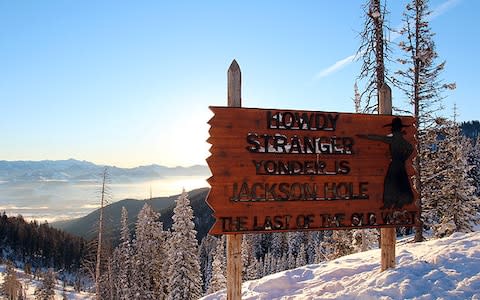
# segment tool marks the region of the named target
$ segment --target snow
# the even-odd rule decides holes
[[[41,285],[41,281],[31,279],[31,276],[27,276],[22,270],[16,268],[17,277],[21,284],[23,288],[26,288],[26,293],[27,299],[35,299],[34,293],[36,288]],[[94,294],[83,292],[75,292],[72,286],[66,286],[65,291],[68,300],[91,300],[96,299]],[[63,299],[63,286],[62,281],[57,280],[55,287],[55,300]],[[5,265],[0,265],[0,284],[3,283],[5,269]],[[0,299],[3,299],[2,296],[0,296]]]
[[[338,259],[320,264],[310,265],[270,275],[260,279],[244,282],[242,288],[242,299],[312,299],[469,299],[480,299],[480,231],[470,233],[455,233],[449,237],[427,241],[422,243],[413,243],[397,242],[396,268],[380,272],[380,249],[373,250],[342,257]],[[226,299],[226,293],[224,289],[201,299],[206,300],[215,300]]]

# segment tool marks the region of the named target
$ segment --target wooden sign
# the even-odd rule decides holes
[[[211,126],[208,142],[212,144],[211,155],[207,160],[213,176],[207,181],[212,185],[207,201],[214,211],[216,222],[209,233],[214,234],[248,232],[262,232],[408,226],[418,224],[419,210],[415,203],[417,196],[412,183],[415,137],[414,118],[380,115],[270,109],[257,109],[233,107],[210,107],[215,116],[208,122]]]

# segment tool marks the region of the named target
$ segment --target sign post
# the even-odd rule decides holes
[[[241,233],[231,235],[227,235],[227,300],[241,300],[242,271],[242,259],[241,255],[242,237]],[[241,107],[241,71],[237,62],[233,60],[227,72],[227,79],[228,107]]]
[[[396,253],[395,255],[396,239],[396,228],[380,228],[381,266],[381,271],[384,271],[390,268],[394,268],[396,263],[395,261]],[[385,82],[379,92],[379,96],[378,111],[379,114],[388,115],[392,115],[392,108],[391,89]]]

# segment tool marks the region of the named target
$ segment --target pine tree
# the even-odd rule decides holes
[[[160,214],[154,211],[149,204],[145,204],[138,215],[135,234],[136,238],[134,242],[134,252],[132,266],[132,292],[134,299],[164,299],[166,296],[166,289],[167,275],[165,269],[168,267],[166,259],[166,235],[163,229],[163,225],[159,220]]]
[[[469,155],[469,163],[472,167],[472,168],[469,173],[469,176],[472,180],[475,187],[475,194],[477,197],[480,196],[480,136],[477,136],[477,137],[474,141],[472,149]]]
[[[202,240],[200,244],[199,250],[199,254],[200,266],[202,275],[203,283],[204,283],[202,289],[205,293],[209,289],[209,285],[212,277],[212,266],[214,258],[214,254],[216,253],[216,249],[219,243],[223,243],[221,238],[218,239],[211,235],[206,235]],[[221,264],[223,264],[226,259],[222,259]]]
[[[243,267],[242,270],[242,279],[245,281],[253,279],[255,279],[256,275],[256,271],[252,268],[252,266],[255,262],[255,258],[253,250],[253,234],[244,234],[242,237],[242,251],[241,249]]]
[[[169,293],[168,298],[173,300],[180,299],[188,300],[189,299],[199,299],[202,294],[201,285],[202,287],[199,259],[198,261],[197,252],[196,230],[194,229],[193,212],[186,192],[183,190],[181,195],[177,198],[173,218],[172,233],[170,241],[170,245],[169,258],[170,262],[169,277]]]
[[[275,264],[272,260],[273,256],[272,256],[269,251],[263,258],[263,276],[266,276],[276,272],[276,268]]]
[[[8,300],[14,300],[18,299],[19,295],[21,295],[22,290],[22,286],[20,282],[17,278],[16,272],[12,262],[7,261],[5,271],[5,276],[3,282],[0,287],[0,295],[4,295]]]
[[[133,298],[133,295],[131,293],[132,285],[131,281],[132,271],[132,263],[131,259],[133,254],[132,251],[132,247],[130,237],[130,233],[128,225],[128,213],[125,207],[122,207],[121,216],[121,229],[120,242],[119,246],[115,249],[114,254],[114,261],[113,265],[115,276],[115,280],[116,298],[122,300],[128,300]]]
[[[412,0],[406,7],[404,14],[404,28],[400,31],[404,39],[398,44],[405,54],[405,58],[397,60],[406,67],[396,72],[399,77],[396,81],[397,85],[403,90],[413,107],[413,113],[416,119],[416,126],[418,133],[416,150],[420,155],[416,156],[414,163],[417,174],[415,182],[415,187],[419,195],[420,202],[423,199],[424,185],[428,183],[423,175],[422,166],[428,164],[427,162],[421,162],[422,157],[427,157],[420,152],[429,146],[424,144],[426,131],[434,125],[437,118],[435,114],[442,108],[441,101],[443,98],[441,94],[445,89],[454,89],[456,84],[444,84],[438,79],[445,66],[445,61],[438,64],[436,62],[438,55],[435,48],[434,33],[431,31],[428,19],[431,12],[428,7],[428,0]],[[422,225],[416,228],[415,242],[423,240],[422,229]],[[417,203],[420,208],[422,203]]]
[[[296,267],[297,267],[296,261],[302,244],[306,243],[306,233],[304,232],[288,232],[287,235],[288,250],[287,259],[288,264],[286,269],[292,269]]]
[[[323,231],[309,231],[307,237],[308,240],[306,252],[307,254],[307,263],[309,264],[313,264],[318,262],[316,257],[317,251],[321,242],[323,239]]]
[[[352,243],[352,230],[334,230],[331,232],[326,232],[323,240],[320,245],[317,255],[319,255],[319,261],[323,261],[321,259],[322,256],[325,260],[332,260],[342,256],[348,255],[353,253],[354,249]]]
[[[223,262],[225,254],[224,253],[224,248],[222,242],[219,240],[214,256],[212,266],[212,274],[207,292],[207,294],[213,293],[226,288],[226,278],[224,275],[224,267]]]
[[[360,229],[358,230],[352,230],[352,245],[354,249],[355,252],[361,252],[369,250],[374,248],[378,246],[378,242],[379,236],[378,230],[374,229]]]
[[[438,218],[438,224],[432,224],[435,232],[437,236],[441,236],[448,235],[456,231],[465,232],[469,232],[473,231],[473,225],[478,223],[478,213],[477,211],[478,199],[474,194],[475,188],[469,175],[471,167],[468,163],[468,157],[471,147],[471,142],[465,137],[461,135],[459,125],[455,122],[448,122],[444,132],[444,138],[439,146],[444,148],[445,156],[439,156],[445,158],[442,163],[443,173],[439,187],[440,198],[436,201],[436,211]]]
[[[303,242],[300,246],[299,250],[297,254],[296,261],[295,263],[297,268],[303,266],[307,264],[306,253],[305,249],[305,245]]]
[[[272,255],[276,258],[279,258],[283,256],[288,251],[288,247],[287,238],[288,233],[282,232],[276,232],[271,234],[272,237],[270,251]]]
[[[324,247],[328,247],[326,243],[323,240],[316,246],[315,251],[314,263],[318,264],[324,261],[328,260],[328,255],[327,257],[328,249]]]
[[[54,299],[55,295],[55,289],[54,291],[56,279],[54,271],[50,268],[44,275],[41,284],[36,288],[34,293],[35,297],[36,300],[50,300]]]
[[[424,131],[420,163],[422,172],[421,176],[423,187],[421,200],[422,206],[422,215],[424,224],[430,228],[434,228],[439,223],[442,216],[442,209],[441,205],[442,197],[441,188],[443,184],[445,174],[449,171],[443,162],[449,159],[450,154],[445,144],[444,138],[446,133],[446,127],[447,121],[443,119],[439,118],[435,125]]]

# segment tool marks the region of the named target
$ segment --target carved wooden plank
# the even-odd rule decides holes
[[[209,121],[210,129],[211,156],[207,160],[213,176],[208,180],[212,187],[208,200],[209,205],[214,209],[217,222],[211,230],[212,234],[243,232],[264,232],[294,230],[314,230],[330,228],[347,228],[411,226],[418,208],[412,203],[416,193],[409,188],[410,198],[408,203],[392,204],[384,201],[385,181],[391,166],[393,152],[391,142],[394,125],[397,129],[396,135],[406,146],[402,151],[409,152],[401,159],[405,162],[402,168],[408,185],[412,186],[411,177],[415,174],[412,165],[415,129],[413,117],[391,117],[393,116],[310,111],[220,107],[210,107],[215,116]],[[292,220],[301,219],[309,215],[308,227]],[[282,216],[290,216],[289,220],[270,225],[269,220],[280,220]],[[374,218],[375,222],[363,220],[367,216]]]

